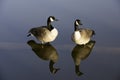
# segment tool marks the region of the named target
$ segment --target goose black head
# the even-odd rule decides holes
[[[53,16],[49,16],[47,22],[47,27],[49,31],[50,29],[50,31],[54,28],[51,23],[51,22],[56,21],[58,21],[58,19],[57,19]]]
[[[58,21],[58,19],[57,19],[53,16],[49,16],[48,18],[48,22]]]
[[[74,25],[75,23],[75,26],[83,25],[79,19],[76,19]]]
[[[75,31],[79,30],[79,27],[77,26],[82,25],[81,21],[78,19],[76,19],[74,23],[74,29]]]

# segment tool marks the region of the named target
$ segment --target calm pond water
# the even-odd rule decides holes
[[[61,0],[24,0],[0,0],[0,80],[120,80],[120,36],[119,38],[120,30],[120,1],[118,0]],[[59,21],[52,24],[59,30],[59,35],[56,40],[49,45],[43,45],[38,44],[41,43],[35,39],[37,38],[31,37],[27,37],[27,33],[31,28],[46,24],[47,17],[51,15],[55,16]],[[96,31],[96,35],[92,39],[88,45],[84,46],[76,46],[71,40],[71,35],[74,29],[73,24],[75,19],[80,19],[82,22],[84,27],[90,28]]]

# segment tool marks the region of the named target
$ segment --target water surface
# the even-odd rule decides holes
[[[120,78],[120,62],[119,64],[120,58],[119,59],[120,53],[120,42],[119,44],[120,38],[119,36],[120,32],[120,26],[119,28],[120,22],[120,4],[119,0],[84,0],[65,0],[67,1],[61,0],[58,1],[54,0],[49,0],[51,1],[43,0],[39,0],[41,1],[36,0],[32,1],[26,0],[1,0],[0,3],[0,80],[56,80],[119,80]],[[79,63],[79,67],[76,67],[79,73],[79,71],[80,71],[82,75],[77,75],[75,71],[75,57],[72,56],[72,55],[74,51],[73,51],[76,46],[71,40],[71,35],[74,29],[74,25],[73,24],[75,19],[79,19],[83,22],[83,27],[91,28],[91,29],[95,30],[96,34],[92,39],[96,42],[90,52],[85,59],[80,59],[81,54],[76,52],[75,54],[78,58],[76,59]],[[48,16],[49,16],[52,15],[59,19],[59,21],[53,23],[54,27],[56,27],[59,31],[59,35],[55,41],[51,43],[49,47],[45,50],[46,52],[42,49],[40,52],[38,49],[38,53],[36,53],[36,46],[34,47],[29,45],[28,42],[30,41],[34,41],[33,45],[39,45],[37,48],[40,48],[39,41],[35,40],[37,39],[33,37],[27,37],[27,32],[28,32],[30,28],[36,27],[42,25],[46,25],[46,21]],[[47,50],[49,51],[53,51],[54,54],[47,53]],[[53,56],[55,60],[54,60],[48,57],[51,55]],[[85,49],[80,47],[81,52]],[[47,55],[42,55],[41,51],[45,53],[42,53]],[[55,72],[54,73],[55,69],[60,69]],[[41,54],[43,57],[46,56],[45,58],[41,58]],[[35,48],[35,50],[33,49],[31,48]],[[79,48],[78,51],[79,53]]]

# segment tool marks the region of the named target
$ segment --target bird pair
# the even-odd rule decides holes
[[[47,20],[47,26],[43,26],[30,29],[29,32],[28,36],[32,36],[31,35],[36,37],[42,44],[48,43],[54,41],[58,35],[58,30],[54,27],[52,26],[51,22],[56,21],[58,21],[58,19],[57,19],[53,16],[49,16]],[[81,21],[78,19],[76,19],[74,23],[74,31],[72,35],[71,34],[72,41],[79,45],[84,45],[88,43],[93,35],[95,34],[94,30],[89,29],[85,28],[79,28],[78,26],[82,25]]]

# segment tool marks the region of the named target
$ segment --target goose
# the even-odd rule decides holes
[[[31,29],[30,29],[28,33],[30,33],[26,36],[30,37],[28,36],[33,36],[37,38],[42,44],[48,43],[54,41],[58,35],[58,30],[54,27],[52,26],[51,22],[56,21],[58,21],[58,19],[57,19],[53,16],[49,16],[47,20],[47,26],[36,27]]]
[[[72,41],[77,44],[80,45],[84,45],[88,43],[93,35],[95,35],[95,34],[94,30],[86,28],[79,28],[79,26],[83,25],[79,19],[76,19],[74,23],[74,32],[72,34]]]
[[[85,60],[86,59],[87,59],[91,52],[96,42],[96,41],[91,40],[85,45],[76,45],[73,49],[71,53],[71,55],[73,59],[75,66],[75,73],[79,76],[83,75],[83,74],[79,68],[80,68],[81,61]]]

